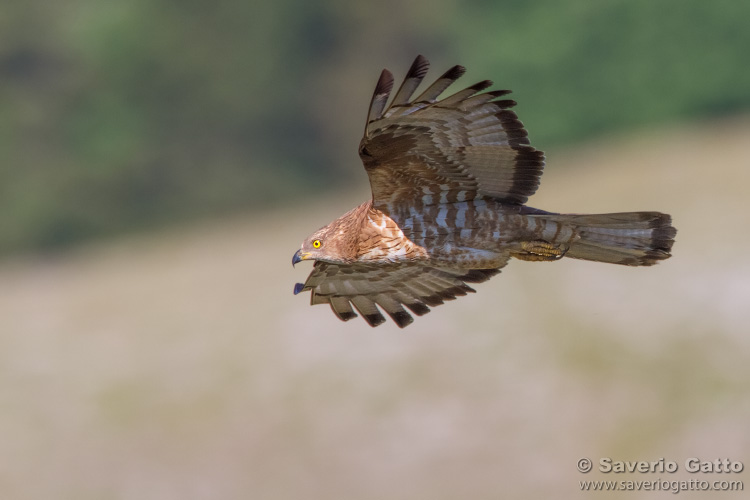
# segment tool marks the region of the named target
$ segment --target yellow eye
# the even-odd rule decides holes
[[[322,245],[320,240],[316,239],[317,240],[314,240],[312,244],[314,248],[318,249],[318,248],[322,247],[320,246]]]

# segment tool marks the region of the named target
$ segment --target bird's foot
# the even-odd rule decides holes
[[[567,250],[560,245],[554,245],[548,242],[541,240],[536,240],[532,241],[525,241],[521,243],[521,251],[513,252],[512,256],[521,260],[532,261],[555,261],[561,259],[565,254]]]

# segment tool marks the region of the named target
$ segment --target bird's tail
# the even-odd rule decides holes
[[[571,240],[565,256],[585,260],[635,266],[650,266],[670,257],[670,253],[677,230],[671,225],[671,215],[656,212],[631,212],[620,213],[585,215],[562,214],[551,218],[572,228],[576,237]]]

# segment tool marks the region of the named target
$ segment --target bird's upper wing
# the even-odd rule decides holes
[[[370,180],[374,207],[386,211],[396,205],[410,205],[420,201],[426,205],[488,197],[512,204],[522,204],[537,190],[544,165],[544,154],[530,146],[526,131],[514,112],[510,110],[516,103],[511,100],[495,100],[511,91],[503,90],[478,93],[492,85],[491,81],[483,81],[438,101],[439,95],[465,72],[465,67],[454,66],[416,98],[410,98],[427,72],[429,63],[421,54],[415,60],[390,105],[385,108],[394,82],[389,70],[383,70],[371,101],[365,133],[359,151]]]
[[[371,326],[378,326],[386,320],[377,307],[382,308],[402,329],[414,320],[403,306],[420,316],[430,311],[429,306],[436,306],[476,290],[465,284],[483,282],[500,272],[500,268],[478,270],[439,268],[417,263],[408,263],[381,265],[371,264],[358,264],[342,265],[316,261],[314,267],[305,284],[296,284],[295,293],[311,290],[311,305],[329,303],[337,317],[344,321],[357,317],[355,308]]]

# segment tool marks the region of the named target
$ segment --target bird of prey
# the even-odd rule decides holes
[[[657,212],[636,212],[589,215],[553,213],[525,206],[528,198],[537,191],[545,160],[542,152],[530,146],[527,132],[511,108],[517,103],[504,97],[510,90],[483,91],[493,84],[488,79],[441,99],[440,95],[466,71],[463,66],[455,65],[416,97],[412,97],[428,70],[429,62],[421,55],[416,58],[390,104],[386,107],[393,85],[393,75],[386,69],[381,73],[372,98],[359,153],[371,185],[372,198],[310,235],[293,256],[293,264],[314,259],[314,268],[304,284],[298,283],[293,292],[311,291],[311,304],[328,304],[338,318],[346,322],[360,314],[373,327],[384,322],[383,310],[402,328],[414,322],[410,312],[422,316],[434,306],[476,290],[466,284],[484,282],[501,271],[511,257],[527,261],[555,261],[565,257],[633,266],[649,266],[669,257],[676,233],[669,215]]]

